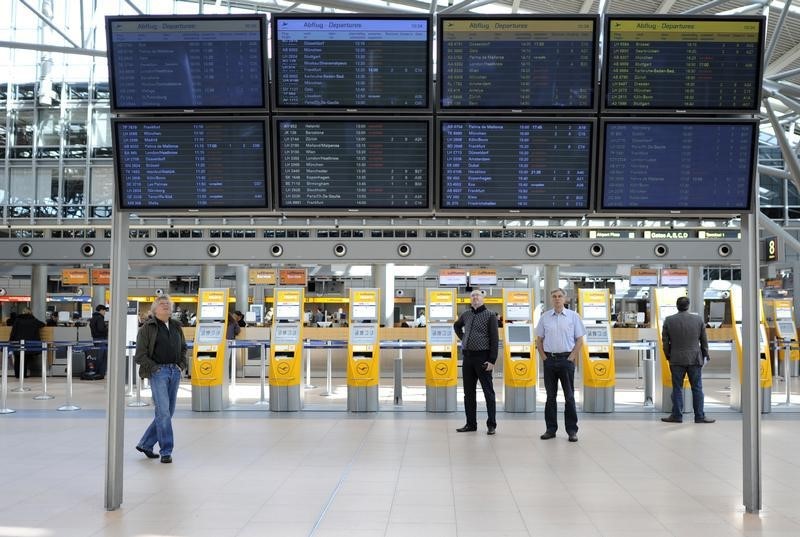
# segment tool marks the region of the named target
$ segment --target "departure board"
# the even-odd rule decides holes
[[[358,109],[429,109],[431,47],[431,19],[426,16],[368,16],[350,15],[341,17],[272,15],[273,28],[274,90],[276,108],[297,109],[303,108]]]
[[[764,19],[760,17],[684,17],[644,18],[609,16],[607,20],[605,67],[605,108],[611,110],[638,110],[759,111]]]
[[[644,210],[649,209],[667,211],[696,210],[745,211],[750,209],[754,176],[754,155],[758,122],[739,121],[717,122],[647,122],[646,120],[618,122],[608,120],[604,124],[603,182],[601,196],[601,210]]]
[[[185,109],[249,109],[266,108],[266,21],[264,15],[232,16],[159,16],[107,17],[108,55],[113,109],[123,111]]]
[[[323,120],[295,118],[276,120],[277,172],[279,187],[279,207],[283,209],[323,209],[354,210],[385,209],[424,210],[430,208],[429,193],[430,187],[429,156],[430,122],[424,119],[395,121],[387,119]]]
[[[266,122],[262,120],[175,120],[144,119],[140,120],[114,120],[115,151],[114,156],[122,209],[207,209],[268,208],[268,187],[267,162],[268,150]]]
[[[440,209],[485,210],[538,210],[567,209],[584,210],[590,208],[590,187],[592,174],[594,122],[590,120],[560,121],[553,120],[509,121],[459,119],[441,121],[439,130],[440,160]]]
[[[541,17],[487,17],[441,16],[439,20],[439,109],[571,109],[588,110],[594,108],[596,41],[597,17],[563,18]]]

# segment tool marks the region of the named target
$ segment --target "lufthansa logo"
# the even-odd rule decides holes
[[[528,371],[528,367],[525,363],[515,364],[514,369],[516,375],[520,376],[524,376]]]
[[[437,364],[435,367],[435,371],[438,375],[442,376],[446,374],[447,374],[449,368],[448,368],[447,364],[446,364],[440,363],[442,364]]]
[[[276,368],[279,374],[284,375],[288,374],[290,370],[290,367],[288,363],[284,362],[279,362]]]
[[[605,377],[608,372],[608,369],[606,365],[602,363],[596,363],[593,365],[593,369],[597,377]]]
[[[203,375],[210,375],[212,372],[213,368],[211,364],[209,363],[202,363],[200,366],[200,373]]]
[[[360,363],[356,365],[356,370],[361,376],[366,375],[369,371],[369,365],[365,363]]]

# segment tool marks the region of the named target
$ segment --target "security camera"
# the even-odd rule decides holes
[[[28,257],[32,255],[33,252],[33,248],[31,244],[27,243],[24,243],[19,246],[18,250],[20,255],[24,257]]]
[[[526,254],[530,257],[534,257],[539,254],[539,249],[538,245],[534,243],[531,243],[526,246]]]
[[[208,245],[207,250],[207,254],[211,257],[217,257],[221,254],[221,249],[219,245],[215,243],[213,243]]]
[[[346,255],[347,251],[347,246],[341,243],[339,243],[334,246],[333,251],[334,255],[338,257],[342,257]]]
[[[732,247],[728,244],[724,243],[726,244],[721,244],[718,248],[718,253],[720,257],[727,257],[731,255],[732,251]]]
[[[88,257],[92,257],[95,252],[95,248],[92,244],[88,243],[86,243],[81,246],[81,252],[83,256]]]
[[[156,291],[155,292],[156,296],[162,296],[164,293],[163,289],[159,288],[154,290]]]
[[[464,257],[472,257],[475,253],[475,247],[471,244],[469,243],[462,245],[461,252]]]
[[[397,250],[397,254],[401,257],[406,257],[410,255],[411,251],[411,246],[406,243],[402,243],[398,246]]]
[[[598,243],[593,243],[590,247],[590,255],[594,257],[598,257],[604,254],[604,248],[602,244]]]
[[[274,257],[280,257],[283,253],[283,248],[281,244],[273,244],[270,248],[270,254]]]
[[[144,252],[145,256],[149,257],[153,257],[157,255],[158,249],[156,245],[152,243],[149,243],[144,246]]]
[[[669,251],[669,249],[667,245],[663,244],[657,244],[654,248],[654,255],[657,257],[663,257],[667,255]]]

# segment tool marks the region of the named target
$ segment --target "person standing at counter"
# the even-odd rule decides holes
[[[561,288],[550,291],[550,295],[553,308],[542,315],[536,327],[536,346],[543,363],[544,382],[547,396],[545,408],[546,431],[540,437],[543,441],[554,438],[558,429],[557,416],[557,398],[558,385],[560,381],[565,401],[564,420],[569,442],[577,442],[578,423],[574,392],[574,376],[577,360],[580,355],[585,329],[582,319],[576,312],[565,308],[566,293]]]
[[[94,379],[98,380],[103,379],[106,373],[107,365],[108,323],[105,319],[105,312],[110,311],[104,304],[96,305],[95,311],[89,323],[91,333],[94,343],[96,358]]]
[[[471,432],[477,430],[477,409],[476,394],[477,382],[480,381],[486,402],[487,414],[487,435],[494,435],[496,430],[496,397],[492,382],[492,374],[498,353],[499,342],[496,315],[485,307],[483,293],[479,290],[473,290],[470,295],[471,307],[462,313],[454,325],[454,331],[462,343],[462,371],[464,394],[464,405],[467,423],[456,432]]]
[[[151,307],[152,316],[146,320],[139,330],[136,345],[135,362],[140,365],[139,374],[140,378],[149,378],[154,406],[155,416],[136,446],[136,450],[144,454],[149,458],[160,458],[162,463],[171,463],[174,444],[173,428],[171,419],[174,414],[182,370],[188,367],[186,356],[187,346],[181,323],[170,316],[174,306],[169,296],[163,295],[156,298]],[[159,455],[154,454],[153,449],[157,441],[159,445]]]
[[[679,297],[676,302],[678,313],[668,316],[664,321],[662,331],[662,343],[663,351],[670,367],[672,386],[672,411],[670,416],[662,418],[662,422],[679,423],[683,421],[683,383],[687,373],[691,386],[695,423],[715,423],[714,419],[706,417],[704,411],[704,395],[702,385],[702,367],[709,359],[708,341],[704,323],[701,317],[688,312],[690,301],[688,297]]]
[[[15,342],[25,341],[26,348],[25,371],[20,371],[19,351],[15,352],[14,369],[16,378],[20,378],[20,374],[27,376],[35,375],[38,371],[40,375],[41,352],[31,350],[34,348],[41,348],[41,341],[40,330],[46,324],[34,316],[29,308],[25,308],[22,314],[15,317],[9,340]]]

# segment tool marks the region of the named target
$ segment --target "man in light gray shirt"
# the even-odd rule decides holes
[[[562,289],[553,289],[550,294],[553,308],[542,315],[536,327],[536,347],[543,361],[543,374],[547,398],[545,408],[546,431],[539,437],[544,440],[555,438],[557,429],[557,397],[558,383],[560,380],[565,400],[565,409],[564,413],[565,427],[570,442],[577,442],[577,414],[574,396],[574,376],[576,363],[580,356],[585,328],[582,320],[576,312],[565,308],[566,295]]]

